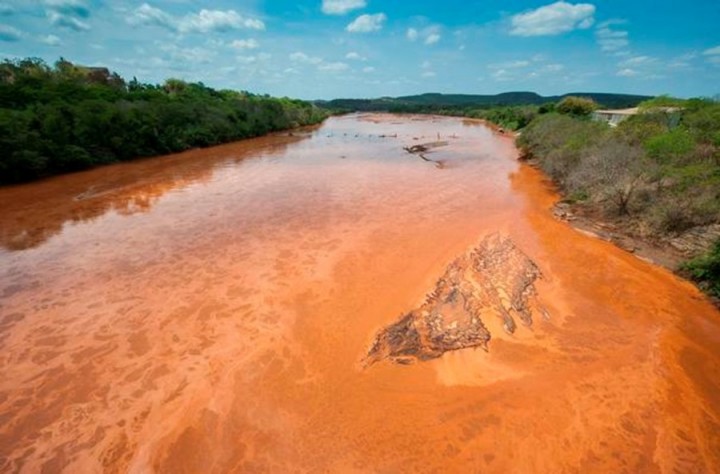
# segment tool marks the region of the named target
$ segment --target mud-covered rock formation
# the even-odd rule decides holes
[[[483,322],[493,317],[501,318],[504,330],[512,334],[516,329],[516,318],[529,327],[532,323],[532,307],[537,307],[544,315],[546,311],[537,304],[534,281],[541,276],[540,270],[509,238],[494,234],[485,238],[481,243],[451,263],[423,304],[378,333],[364,360],[365,367],[383,359],[404,364],[436,358],[449,351],[473,347],[480,347],[486,350],[492,335]]]

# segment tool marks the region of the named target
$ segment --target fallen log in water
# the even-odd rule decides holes
[[[431,142],[410,146],[403,147],[403,149],[409,153],[414,154],[426,152],[433,148],[441,147],[446,146],[450,143],[446,141],[437,141]]]

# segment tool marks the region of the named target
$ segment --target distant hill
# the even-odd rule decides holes
[[[591,98],[603,106],[609,108],[624,108],[637,106],[639,103],[654,98],[651,96],[603,93],[575,92],[558,96],[542,96],[536,93],[519,91],[492,95],[452,94],[429,93],[418,95],[395,97],[386,97],[374,99],[336,99],[328,101],[317,101],[316,103],[321,106],[336,109],[346,109],[356,111],[387,111],[411,109],[473,107],[485,108],[497,106],[540,105],[547,103],[556,102],[567,96],[578,96]]]

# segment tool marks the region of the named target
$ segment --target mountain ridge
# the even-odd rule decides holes
[[[390,111],[397,108],[418,107],[478,107],[538,105],[559,101],[568,96],[578,96],[591,98],[603,106],[610,108],[620,108],[633,107],[643,101],[651,99],[655,96],[630,94],[620,94],[597,92],[573,92],[561,95],[549,96],[543,96],[531,91],[511,91],[503,93],[489,95],[479,94],[445,94],[432,92],[414,95],[365,99],[340,98],[327,101],[315,101],[319,106],[341,109],[349,109],[357,111]]]

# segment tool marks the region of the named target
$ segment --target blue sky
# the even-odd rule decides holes
[[[126,0],[0,0],[0,58],[36,56],[53,63],[59,56],[84,65],[105,65],[125,76],[147,82],[160,82],[170,77],[203,82],[210,86],[309,99],[321,98],[394,96],[426,92],[465,93],[495,93],[514,90],[530,90],[546,95],[576,91],[711,96],[720,93],[720,1],[634,0],[593,0],[577,2],[472,0],[417,1],[397,0]]]

